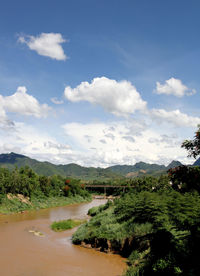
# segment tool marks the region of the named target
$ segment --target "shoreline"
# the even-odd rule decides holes
[[[30,211],[46,209],[57,207],[69,206],[71,205],[83,203],[91,202],[93,198],[92,197],[84,198],[80,196],[77,196],[73,197],[49,197],[41,199],[34,198],[29,204],[20,203],[20,200],[16,199],[6,199],[4,204],[0,204],[0,216],[6,215],[17,214],[22,214]]]

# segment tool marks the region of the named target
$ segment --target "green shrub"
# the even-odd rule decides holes
[[[56,222],[53,222],[51,225],[51,229],[57,232],[63,231],[74,228],[75,227],[86,222],[86,220],[77,220],[67,219],[69,220],[64,220]]]
[[[91,208],[88,210],[88,215],[90,216],[94,216],[98,214],[99,212],[99,207],[97,206],[95,206]]]

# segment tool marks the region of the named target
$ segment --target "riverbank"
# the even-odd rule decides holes
[[[83,197],[79,195],[75,195],[75,196],[66,197],[62,196],[58,196],[44,197],[46,196],[40,197],[34,197],[29,200],[23,201],[20,197],[14,196],[13,197],[9,196],[9,197],[5,196],[1,198],[0,207],[0,214],[7,214],[23,212],[31,210],[36,210],[49,208],[54,207],[59,207],[74,204],[80,203],[89,202],[92,200],[92,196],[90,195],[86,197]]]
[[[79,246],[72,245],[71,241],[71,237],[77,228],[61,232],[55,232],[51,230],[50,226],[53,221],[71,218],[83,219],[87,218],[88,209],[92,207],[104,204],[107,200],[94,200],[88,203],[74,204],[68,206],[44,209],[34,211],[30,211],[20,214],[4,215],[0,216],[0,259],[1,275],[6,276],[32,275],[49,276],[64,276],[68,275],[73,276],[106,276],[104,275],[112,276],[121,275],[126,267],[125,260],[118,255],[108,254],[103,254],[94,250],[89,250]],[[42,233],[44,236],[35,235]]]
[[[125,276],[142,275],[199,275],[199,249],[200,233],[199,222],[200,196],[196,193],[180,193],[169,188],[170,189],[157,192],[153,191],[144,191],[136,193],[127,193],[120,198],[99,207],[94,207],[87,212],[93,217],[86,223],[80,226],[73,236],[72,240],[74,244],[89,248],[93,248],[102,252],[117,253],[127,258],[128,268]]]
[[[125,226],[125,224],[118,221],[116,216],[114,212],[114,204],[112,201],[108,201],[106,204],[98,207],[94,207],[89,210],[88,214],[93,217],[87,222],[83,225],[79,227],[77,231],[73,235],[72,240],[74,244],[81,245],[82,247],[95,249],[95,250],[107,253],[113,253],[122,255],[124,257],[128,257],[132,248],[131,247],[131,241],[129,240],[130,236],[128,231]]]

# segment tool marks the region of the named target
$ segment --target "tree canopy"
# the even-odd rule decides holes
[[[198,125],[198,128],[196,132],[195,133],[194,139],[192,140],[186,140],[182,143],[182,147],[186,149],[188,152],[188,156],[191,157],[197,158],[200,154],[200,125]]]

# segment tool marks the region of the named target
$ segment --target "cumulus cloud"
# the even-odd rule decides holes
[[[14,122],[13,122],[7,118],[7,116],[3,106],[3,98],[0,94],[0,127],[3,128],[9,128],[14,126]]]
[[[121,121],[122,122],[102,123],[90,123],[86,124],[78,123],[68,123],[63,126],[66,136],[71,138],[69,139],[74,141],[74,147],[79,149],[79,157],[73,154],[73,158],[78,158],[73,161],[89,166],[96,166],[105,167],[116,164],[134,164],[139,161],[142,161],[152,163],[162,163],[164,159],[166,165],[173,159],[183,161],[184,151],[180,146],[182,139],[179,137],[175,137],[173,133],[167,137],[161,131],[150,129],[143,129],[140,133],[140,137],[136,131],[135,133],[133,122]],[[113,141],[108,135],[112,126],[113,128],[112,134],[115,138]],[[89,142],[87,136],[91,137]]]
[[[152,109],[149,113],[152,118],[153,119],[160,123],[166,123],[164,122],[170,123],[178,127],[196,127],[199,123],[200,125],[200,118],[187,115],[188,114],[183,113],[179,110],[167,111],[163,109]]]
[[[44,143],[44,147],[50,149],[56,149],[60,151],[60,150],[62,151],[71,149],[70,148],[70,146],[68,145],[63,144],[55,142],[49,141],[45,141]]]
[[[39,55],[50,57],[50,58],[58,60],[66,60],[67,58],[61,45],[63,43],[67,41],[62,37],[63,36],[59,33],[41,33],[40,35],[36,36],[26,35],[28,36],[20,36],[18,40],[19,42],[24,43],[32,50],[36,51]]]
[[[179,146],[181,143],[182,145],[182,140],[178,139],[178,136],[174,134],[170,135],[163,134],[162,136],[161,134],[159,138],[149,138],[149,143],[156,144],[158,146],[159,146],[164,143],[166,146],[164,147],[169,148]]]
[[[32,96],[26,93],[26,91],[27,91],[25,87],[18,87],[16,92],[10,96],[4,96],[0,95],[0,125],[1,129],[7,130],[16,128],[15,127],[15,123],[11,120],[8,117],[7,112],[12,112],[18,114],[37,117],[37,118],[46,117],[50,109],[50,107],[46,104],[41,104]]]
[[[106,144],[107,143],[105,139],[100,139],[99,141],[104,144]]]
[[[34,116],[38,118],[45,117],[46,117],[50,108],[47,104],[40,104],[33,96],[26,93],[27,91],[26,87],[22,86],[18,87],[16,92],[10,96],[4,96],[0,95],[0,120],[8,120],[7,118],[6,111],[16,113],[23,115],[30,116]]]
[[[8,134],[8,131],[0,131],[0,152],[6,153],[11,151],[26,155],[39,160],[44,161],[48,161],[54,163],[68,163],[67,156],[74,155],[70,148],[70,146],[66,143],[62,143],[58,142],[55,138],[51,136],[42,129],[38,129],[30,125],[20,122],[15,122],[15,131],[10,131]]]
[[[54,104],[59,105],[64,103],[64,101],[63,100],[59,100],[55,97],[51,98],[51,100]]]
[[[128,122],[124,120],[106,123],[89,123],[85,124],[79,123],[68,123],[63,126],[64,134],[62,137],[66,141],[61,143],[56,139],[42,129],[38,129],[24,123],[15,122],[15,131],[4,131],[0,127],[0,152],[9,152],[11,151],[20,153],[42,161],[47,161],[58,164],[76,163],[85,166],[106,167],[117,164],[134,164],[141,161],[152,163],[168,164],[173,159],[188,162],[186,156],[185,151],[180,146],[184,138],[175,135],[167,130],[168,135],[165,134],[166,128],[162,132],[161,128],[155,130],[151,128],[137,130],[138,127],[134,125],[134,122]],[[112,128],[112,136],[110,135]]]
[[[115,137],[112,133],[108,133],[104,136],[113,140],[115,139]]]
[[[136,142],[135,141],[135,139],[131,136],[125,135],[127,136],[123,136],[123,140],[124,139],[132,143]]]
[[[194,89],[191,90],[191,89],[184,85],[181,81],[181,80],[173,78],[168,79],[170,80],[166,80],[164,84],[160,84],[160,82],[156,82],[156,88],[155,92],[158,94],[174,95],[174,96],[178,97],[182,97],[185,95],[189,96],[195,94],[196,92],[196,90]]]
[[[134,113],[136,111],[144,111],[146,108],[146,102],[142,100],[141,96],[134,86],[129,82],[125,80],[118,82],[114,80],[104,77],[100,77],[98,78],[94,78],[91,83],[86,82],[82,82],[81,84],[74,88],[67,86],[65,89],[64,94],[67,100],[74,102],[85,101],[95,104],[101,105],[105,110],[115,115],[120,116],[127,116]]]

